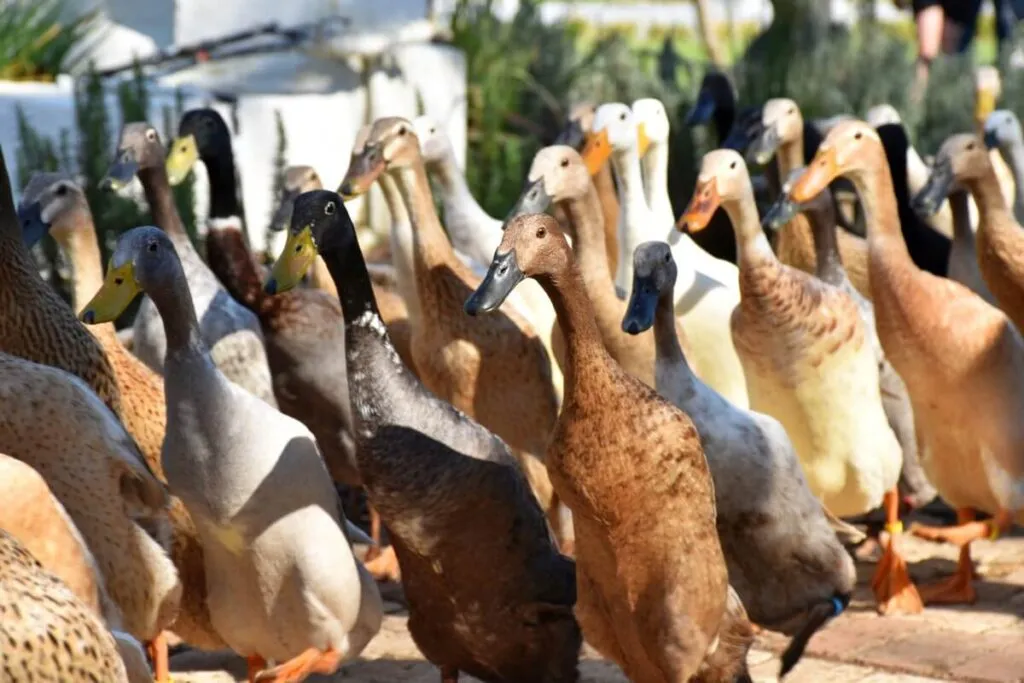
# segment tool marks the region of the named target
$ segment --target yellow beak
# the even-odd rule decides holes
[[[270,277],[267,281],[264,288],[267,293],[272,294],[287,292],[298,285],[311,266],[317,254],[311,230],[308,226],[303,228],[297,233],[290,230],[282,253],[273,266]]]
[[[118,268],[109,268],[102,286],[92,299],[79,314],[79,319],[88,324],[98,324],[116,320],[124,311],[141,291],[134,277],[133,266],[130,262]]]
[[[638,125],[638,149],[639,157],[643,158],[649,149],[651,144],[651,140],[647,134],[645,124],[641,122]]]
[[[168,179],[171,185],[177,185],[184,181],[199,157],[197,144],[193,135],[190,134],[184,137],[175,139],[170,148],[165,164]]]
[[[977,89],[975,104],[975,121],[979,126],[983,126],[988,117],[996,109],[996,95],[990,88],[982,87]]]
[[[607,130],[603,129],[596,133],[589,134],[584,148],[581,154],[589,172],[592,175],[596,174],[611,155],[611,148],[608,136]]]

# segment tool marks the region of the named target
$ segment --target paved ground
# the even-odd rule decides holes
[[[870,560],[859,562],[860,588],[848,612],[814,637],[803,660],[785,680],[790,683],[929,683],[948,680],[963,683],[1024,682],[1024,534],[994,542],[976,542],[974,552],[980,578],[975,584],[980,598],[976,605],[963,608],[930,608],[916,617],[878,617],[873,610],[867,583],[875,564]],[[388,611],[383,630],[364,653],[363,660],[346,667],[332,678],[313,678],[309,681],[364,683],[438,683],[440,674],[417,651],[407,633],[399,588],[385,589]],[[176,683],[228,683],[245,679],[244,662],[228,653],[185,652],[171,659]],[[920,582],[951,573],[955,562],[955,550],[907,537],[905,546],[914,579]],[[787,641],[773,634],[763,634],[750,655],[751,672],[758,683],[772,683],[777,680],[778,658]],[[584,683],[626,683],[626,679],[616,667],[588,652],[582,667]]]

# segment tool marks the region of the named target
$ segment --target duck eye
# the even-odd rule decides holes
[[[795,108],[792,107],[788,109],[787,114],[791,115],[795,113]]]
[[[737,165],[737,163],[738,162],[734,161],[730,164],[729,168],[731,169],[735,169]]]
[[[567,167],[569,166],[569,162],[568,158],[562,158],[560,162],[561,167]]]
[[[669,263],[671,259],[671,254],[670,252],[666,252],[663,260],[664,260],[665,263]]]
[[[966,149],[969,151],[974,150],[975,146],[975,145],[974,141],[970,142],[966,145]]]
[[[157,139],[157,132],[151,128],[146,131],[145,136],[148,141],[155,142]]]
[[[431,127],[428,132],[432,135],[436,133],[436,129],[435,127]]]
[[[862,139],[863,135],[862,131],[857,131],[854,136],[854,140],[858,140]]]
[[[398,129],[398,135],[403,137],[406,133],[406,128],[403,126]]]
[[[62,184],[56,188],[56,196],[65,196],[68,190],[67,186]]]
[[[148,244],[147,248],[149,252],[155,253],[157,250],[157,245],[155,242],[151,242],[153,243]]]
[[[547,232],[545,227],[543,226],[542,226],[537,229],[536,233],[536,237],[540,239],[545,237]]]
[[[114,283],[117,287],[118,286],[122,285],[124,280],[120,277],[116,277],[118,278],[115,278]]]
[[[627,116],[625,112],[622,112],[619,117],[621,121],[625,121],[627,118]]]
[[[325,215],[334,215],[336,208],[335,203],[332,201],[328,201],[324,208]]]

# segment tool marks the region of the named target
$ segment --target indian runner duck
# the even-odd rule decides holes
[[[552,299],[566,340],[568,368],[565,401],[547,455],[552,481],[575,516],[577,560],[577,616],[587,641],[621,666],[630,679],[653,683],[688,680],[699,674],[706,659],[715,652],[719,633],[727,623],[727,571],[715,528],[714,490],[697,432],[689,418],[619,366],[605,350],[580,272],[558,224],[551,216],[528,213],[509,222],[485,279],[464,304],[470,316],[495,310],[518,283],[527,277],[535,278]]]
[[[413,640],[429,661],[440,667],[443,683],[456,683],[461,671],[491,683],[508,681],[571,682],[578,680],[577,663],[582,639],[572,611],[576,600],[572,560],[557,554],[543,514],[508,448],[498,437],[431,392],[401,363],[378,312],[371,283],[352,223],[339,195],[319,190],[297,197],[287,242],[266,286],[268,293],[285,292],[295,286],[316,253],[324,258],[340,292],[345,324],[345,354],[356,423],[357,457],[370,499],[389,527],[400,564],[410,616],[408,624]]]
[[[137,173],[141,182],[154,220],[172,239],[181,258],[200,322],[204,341],[210,348],[214,360],[230,380],[272,405],[276,405],[259,322],[253,313],[230,297],[199,255],[188,236],[174,203],[165,162],[165,150],[156,129],[146,122],[132,122],[122,127],[115,159],[104,181],[105,186],[115,190],[127,185]],[[134,321],[133,352],[155,371],[162,373],[167,340],[155,305],[147,298],[142,301]],[[235,176],[210,175],[212,195],[234,194]],[[197,144],[193,135],[175,142],[178,158],[188,158],[197,153]],[[238,216],[225,216],[223,207],[211,206],[210,224],[239,221]],[[216,189],[221,185],[231,190]]]
[[[962,546],[956,574],[939,584],[921,587],[921,596],[928,602],[974,601],[970,542],[976,538],[993,537],[1006,530],[1016,517],[1019,523],[1024,481],[1024,385],[1018,380],[1024,370],[1024,339],[1007,316],[958,283],[929,274],[913,264],[904,241],[883,142],[879,132],[862,122],[847,122],[833,129],[807,171],[790,190],[791,197],[798,202],[809,200],[834,177],[843,173],[854,182],[868,217],[869,271],[879,338],[888,359],[906,383],[913,406],[922,461],[929,478],[944,499],[957,508],[961,524],[953,528],[915,531],[929,538],[948,540]],[[987,522],[973,522],[973,508],[996,515]],[[963,141],[984,155],[980,141]]]
[[[747,167],[739,154],[730,150],[716,150],[705,155],[694,194],[679,226],[698,232],[720,206],[726,209],[734,226],[739,252],[742,299],[732,318],[733,337],[746,374],[752,409],[774,417],[785,426],[802,464],[811,489],[834,515],[845,516],[865,513],[884,503],[890,536],[874,582],[876,598],[882,612],[919,612],[922,605],[899,552],[899,498],[897,487],[903,453],[883,411],[877,362],[855,300],[847,293],[804,272],[780,263],[759,223]]]
[[[558,411],[558,401],[552,380],[550,358],[534,328],[517,312],[507,307],[501,313],[475,325],[462,314],[462,302],[480,281],[457,257],[444,232],[434,207],[419,142],[410,122],[398,117],[378,118],[353,156],[353,161],[340,188],[345,197],[365,192],[374,180],[386,174],[396,183],[410,216],[412,244],[411,249],[416,305],[411,306],[411,349],[416,372],[428,389],[475,419],[507,442],[516,454],[541,505],[547,511],[561,543],[572,537],[550,485],[542,457]]]
[[[993,111],[986,120],[984,130],[984,139],[987,147],[998,151],[1001,157],[1011,171],[1014,182],[1013,214],[1018,223],[1024,219],[1024,134],[1019,120],[1014,112],[1007,109]]]
[[[976,67],[974,76],[975,98],[974,118],[975,130],[979,137],[984,135],[985,125],[989,117],[996,109],[997,103],[1002,94],[1002,81],[998,67],[993,65],[985,64]],[[1012,171],[997,149],[990,149],[988,153],[1003,197],[1007,206],[1014,206],[1016,199],[1015,183]]]
[[[162,462],[170,487],[180,496],[195,521],[203,543],[208,589],[207,599],[213,625],[230,648],[249,659],[249,681],[297,682],[310,673],[332,674],[342,662],[357,656],[381,627],[382,602],[373,579],[352,555],[347,525],[334,488],[310,430],[232,382],[216,366],[203,340],[184,269],[170,236],[154,226],[131,229],[119,238],[102,287],[80,314],[88,324],[115,320],[140,292],[149,295],[164,322],[167,343],[165,384],[168,422]],[[266,669],[266,660],[276,661],[276,667]]]

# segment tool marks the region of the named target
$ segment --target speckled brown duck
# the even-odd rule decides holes
[[[573,615],[575,588],[573,562],[556,552],[543,514],[508,448],[499,438],[431,392],[405,367],[396,353],[375,304],[370,278],[350,219],[338,194],[319,190],[296,198],[289,238],[267,284],[268,291],[286,291],[297,283],[316,253],[324,257],[340,294],[345,323],[345,352],[356,427],[358,462],[370,499],[389,528],[400,565],[410,616],[408,624],[413,640],[429,661],[440,667],[443,683],[455,683],[463,672],[491,683],[525,682],[562,683],[578,680],[577,661],[582,637]]]
[[[470,315],[496,309],[515,286],[527,276],[536,279],[552,299],[568,347],[565,401],[546,457],[554,486],[574,514],[577,558],[577,616],[587,641],[621,666],[631,680],[658,683],[685,681],[699,675],[706,660],[714,654],[716,637],[723,628],[730,631],[727,572],[715,527],[714,490],[697,431],[688,417],[620,367],[606,351],[583,280],[568,244],[556,221],[548,215],[526,214],[510,221],[484,281],[465,304]]]

